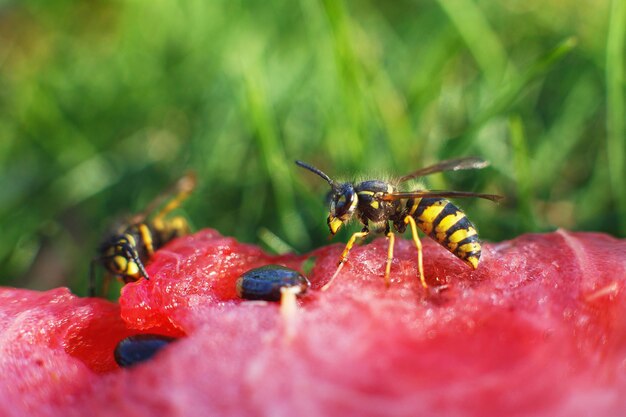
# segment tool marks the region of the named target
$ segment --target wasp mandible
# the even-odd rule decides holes
[[[390,223],[398,233],[403,233],[410,224],[413,240],[418,252],[418,269],[421,285],[427,289],[423,268],[422,246],[417,231],[417,227],[472,268],[477,269],[481,254],[481,243],[476,229],[463,212],[446,198],[473,197],[487,199],[498,203],[503,197],[498,195],[456,191],[417,190],[406,192],[398,191],[398,186],[409,180],[439,172],[485,168],[489,163],[479,158],[467,157],[456,159],[446,160],[413,172],[402,177],[392,183],[380,180],[369,180],[357,183],[335,181],[319,169],[301,161],[296,161],[297,165],[318,175],[328,182],[331,188],[329,213],[327,222],[331,235],[335,235],[342,225],[356,217],[364,226],[360,232],[354,233],[348,241],[342,254],[336,271],[322,290],[328,289],[343,267],[356,240],[368,236],[371,225],[374,232],[384,232],[389,239],[388,254],[385,268],[384,283],[388,286],[395,239]]]

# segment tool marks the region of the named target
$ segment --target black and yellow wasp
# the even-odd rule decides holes
[[[96,272],[95,268],[98,264],[104,267],[105,275],[103,287],[105,292],[110,279],[116,277],[125,283],[134,282],[141,278],[150,279],[144,265],[152,256],[156,250],[175,238],[188,234],[190,230],[185,218],[179,216],[167,217],[170,212],[175,209],[191,194],[196,184],[195,173],[189,172],[177,181],[170,189],[153,200],[142,213],[133,216],[110,231],[99,247],[98,255],[92,259],[90,266],[90,278],[88,291],[90,296],[96,296]],[[149,216],[169,199],[169,201],[148,221]]]
[[[422,248],[416,228],[418,227],[426,234],[474,269],[478,266],[481,254],[481,244],[476,229],[463,212],[445,198],[452,197],[476,197],[496,201],[502,200],[502,196],[469,192],[421,190],[405,192],[398,191],[398,185],[406,181],[438,172],[485,168],[489,163],[479,158],[469,157],[443,161],[431,166],[425,167],[400,178],[392,184],[381,180],[369,180],[357,183],[336,181],[320,170],[302,161],[296,161],[297,165],[318,175],[328,182],[331,187],[330,196],[330,207],[327,223],[332,235],[336,234],[341,226],[355,217],[364,225],[361,231],[353,234],[349,240],[341,256],[337,270],[322,290],[327,289],[339,273],[347,259],[348,255],[356,240],[370,234],[370,224],[374,232],[384,232],[389,239],[388,254],[385,271],[385,284],[389,286],[389,278],[394,246],[394,234],[391,230],[390,221],[397,233],[403,233],[410,224],[412,236],[418,252],[418,267],[420,282],[424,288],[428,288],[423,271]]]

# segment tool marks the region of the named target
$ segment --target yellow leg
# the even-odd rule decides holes
[[[107,298],[111,281],[113,278],[109,273],[105,273],[103,277],[102,290],[102,296],[103,298]]]
[[[163,222],[164,217],[172,211],[181,205],[183,201],[187,199],[191,194],[196,184],[196,178],[194,173],[189,173],[181,178],[175,186],[179,191],[177,195],[168,202],[153,218],[153,222],[157,228],[162,229],[164,225]]]
[[[384,278],[386,287],[389,287],[390,283],[390,272],[391,264],[393,259],[393,255],[395,239],[393,232],[390,232],[386,235],[389,239],[388,255],[386,265]]]
[[[324,285],[320,290],[325,291],[330,287],[332,283],[338,275],[347,259],[349,253],[355,242],[357,238],[362,238],[368,235],[369,232],[355,232],[351,237],[346,245],[345,249],[342,253],[337,269],[327,284]]]
[[[148,227],[145,223],[141,223],[138,228],[147,252],[150,257],[154,254],[154,250],[152,238],[152,235]]]
[[[412,233],[413,240],[416,246],[418,253],[418,269],[419,273],[420,281],[422,285],[425,289],[429,289],[425,279],[423,267],[423,255],[421,242],[418,235],[417,230],[417,226],[414,219],[410,216],[406,216],[404,220],[405,223],[410,224]]]
[[[176,216],[169,219],[168,222],[170,228],[175,231],[177,236],[181,236],[186,235],[190,233],[190,229],[189,225],[187,221],[184,217]]]

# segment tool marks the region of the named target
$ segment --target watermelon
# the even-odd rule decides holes
[[[343,246],[336,243],[304,255],[273,256],[209,229],[175,240],[157,252],[147,267],[151,279],[128,284],[122,290],[118,304],[99,299],[77,297],[64,288],[43,292],[6,288],[0,290],[0,324],[2,331],[0,363],[0,415],[13,416],[170,416],[570,416],[626,416],[626,242],[603,234],[559,232],[545,234],[528,234],[504,243],[484,244],[480,267],[474,271],[430,239],[423,242],[426,279],[431,286],[446,285],[446,291],[425,293],[417,277],[416,252],[410,241],[397,238],[389,288],[383,279],[388,240],[381,238],[354,248],[340,275],[327,291],[319,291],[333,273]],[[298,308],[285,314],[278,303],[240,300],[236,292],[236,280],[247,270],[271,263],[298,270],[314,261],[313,267],[307,274],[312,288],[297,300]],[[118,342],[134,334],[154,334],[178,338],[146,362],[122,370],[112,357]]]

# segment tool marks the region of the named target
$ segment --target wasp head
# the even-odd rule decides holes
[[[329,215],[327,221],[330,231],[332,235],[336,234],[338,230],[342,225],[350,220],[356,210],[358,203],[358,198],[356,193],[352,184],[348,183],[344,183],[333,186],[331,193]]]
[[[113,274],[122,277],[124,281],[134,281],[145,275],[143,265],[140,260],[137,251],[137,243],[135,237],[131,234],[124,234],[116,236],[112,236],[102,244],[100,249],[101,257],[99,258],[106,269]]]
[[[327,222],[332,235],[336,234],[342,224],[350,220],[356,210],[358,203],[358,198],[353,186],[351,183],[338,183],[334,181],[326,174],[320,170],[312,166],[301,161],[296,161],[297,165],[306,169],[316,174],[326,180],[332,188],[329,194],[330,206]]]

